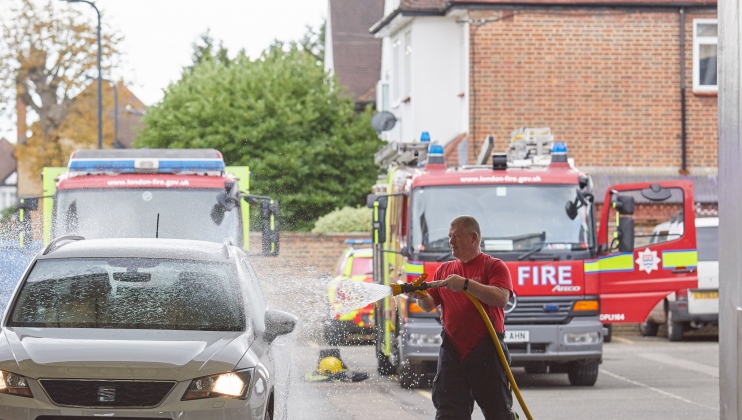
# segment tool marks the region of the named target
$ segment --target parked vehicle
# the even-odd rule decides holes
[[[72,413],[74,418],[110,417],[183,419],[209,417],[251,419],[271,419],[283,393],[275,392],[275,361],[270,342],[280,335],[290,333],[298,320],[293,315],[268,308],[247,255],[239,247],[202,241],[163,239],[87,239],[77,236],[56,238],[35,257],[24,274],[3,317],[0,344],[0,416],[9,419],[32,419],[61,418],[60,413]]]
[[[698,284],[695,288],[679,290],[667,296],[664,300],[657,304],[645,321],[639,326],[642,336],[657,336],[661,324],[667,325],[667,336],[670,341],[679,341],[683,339],[685,331],[692,329],[699,329],[709,326],[718,326],[719,306],[719,299],[718,227],[719,221],[718,217],[704,217],[695,219],[695,225],[698,255]],[[675,240],[681,236],[685,225],[681,219],[669,222],[665,222],[655,227],[652,233],[652,241]]]
[[[246,167],[226,167],[221,152],[213,149],[108,149],[104,150],[79,150],[72,153],[67,167],[47,167],[43,169],[43,197],[22,197],[19,201],[20,210],[36,210],[41,200],[43,215],[43,238],[45,245],[53,237],[68,235],[81,235],[87,238],[130,237],[193,239],[219,242],[229,238],[235,245],[249,249],[249,205],[243,205],[242,201],[259,206],[262,223],[262,252],[266,255],[278,255],[279,249],[278,202],[268,197],[249,194],[250,170]]]
[[[340,309],[340,305],[336,303],[336,297],[343,299],[336,294],[344,292],[338,286],[343,281],[350,281],[373,282],[373,261],[371,248],[358,248],[350,247],[343,254],[337,266],[333,281],[329,281],[328,294],[328,299],[330,306],[327,318],[323,326],[323,333],[326,343],[336,345],[345,340],[351,338],[370,339],[374,333],[374,316],[373,303],[363,308],[345,312]],[[354,243],[370,244],[370,241],[354,241]]]
[[[490,165],[446,167],[441,146],[427,142],[391,143],[376,154],[376,160],[388,173],[375,187],[367,202],[373,213],[374,282],[386,285],[411,281],[424,272],[431,276],[444,261],[453,259],[447,235],[450,221],[463,213],[476,217],[482,227],[482,251],[505,261],[512,276],[515,293],[505,310],[506,338],[514,366],[521,366],[531,373],[567,373],[570,385],[591,386],[596,382],[602,357],[604,324],[642,322],[654,305],[672,291],[697,284],[695,273],[684,268],[695,265],[695,232],[688,232],[676,241],[657,243],[647,247],[635,247],[634,212],[661,202],[661,208],[686,209],[686,222],[693,223],[693,184],[687,180],[613,185],[608,188],[597,220],[592,179],[569,162],[565,143],[554,142],[549,129],[524,129],[514,132],[508,154],[493,154]],[[378,369],[381,374],[398,373],[402,387],[418,386],[435,371],[441,339],[439,313],[425,313],[411,300],[402,295],[378,301],[375,308]],[[676,273],[658,269],[657,263],[665,261],[665,268],[677,266]]]

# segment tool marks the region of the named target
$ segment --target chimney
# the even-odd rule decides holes
[[[27,127],[26,123],[27,111],[26,105],[19,93],[21,88],[20,85],[17,85],[16,111],[17,115],[17,144],[21,144],[25,143],[26,139],[26,133]]]

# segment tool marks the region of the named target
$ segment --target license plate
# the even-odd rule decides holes
[[[693,290],[692,295],[694,299],[718,299],[718,291],[694,291]]]
[[[505,337],[504,341],[507,343],[524,343],[529,342],[529,331],[511,331],[509,330],[505,332]]]

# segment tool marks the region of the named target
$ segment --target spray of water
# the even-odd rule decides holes
[[[342,315],[357,309],[360,309],[387,296],[392,295],[392,289],[388,286],[345,279],[331,281],[329,285],[332,297],[332,311],[338,315]]]

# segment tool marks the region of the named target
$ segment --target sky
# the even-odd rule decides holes
[[[327,14],[327,0],[93,0],[101,11],[103,31],[114,30],[123,35],[125,39],[119,45],[119,50],[123,53],[121,67],[104,76],[116,80],[123,78],[132,92],[147,105],[153,105],[162,99],[163,91],[170,83],[178,80],[183,67],[191,64],[192,45],[208,28],[214,40],[221,40],[232,57],[243,48],[251,58],[257,57],[275,38],[284,41],[299,40],[306,31],[307,24],[317,29]],[[12,141],[16,139],[14,120],[0,120],[0,136]],[[92,7],[83,3],[62,3],[60,7],[73,7],[90,16],[91,22],[95,22],[96,14]],[[12,0],[0,0],[0,18],[7,12]]]

